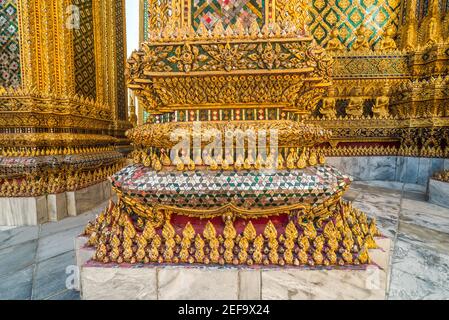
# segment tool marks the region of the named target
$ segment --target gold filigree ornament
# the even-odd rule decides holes
[[[279,231],[271,220],[267,222],[261,234],[257,233],[252,221],[248,222],[241,233],[238,233],[231,213],[224,214],[224,227],[219,234],[210,219],[198,233],[188,221],[179,236],[170,221],[165,221],[163,226],[156,228],[147,221],[143,231],[139,233],[127,216],[127,212],[118,211],[120,216],[112,219],[111,215],[117,215],[116,207],[111,207],[86,229],[86,235],[90,237],[89,245],[96,246],[95,260],[102,262],[129,263],[133,264],[142,262],[177,263],[271,265],[306,265],[310,266],[329,265],[344,265],[358,263],[364,264],[369,263],[369,243],[377,230],[369,226],[376,222],[370,221],[364,214],[344,203],[323,223],[316,219],[298,225],[292,220],[288,222],[283,231]],[[339,231],[343,233],[342,242],[338,241]],[[342,221],[334,225],[333,220]],[[111,248],[108,255],[107,248]]]

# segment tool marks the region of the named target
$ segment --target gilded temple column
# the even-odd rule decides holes
[[[439,4],[439,0],[433,0],[430,4],[430,14],[428,24],[427,26],[426,39],[427,44],[431,44],[440,43],[443,39],[441,31],[442,31],[441,21],[441,17]]]
[[[25,90],[34,88],[42,92],[57,94],[72,95],[74,91],[73,46],[71,31],[68,25],[72,13],[67,10],[71,4],[71,0],[55,0],[51,1],[29,0],[18,0],[19,16],[20,44],[21,46],[22,86]]]
[[[417,37],[417,26],[418,22],[416,17],[418,16],[416,11],[417,7],[417,0],[404,0],[402,4],[403,8],[402,16],[402,23],[405,20],[400,29],[401,37],[401,48],[405,49],[410,50],[416,47]]]
[[[123,162],[123,156],[114,148],[120,141],[112,136],[123,134],[127,121],[126,90],[124,80],[124,31],[123,2],[84,0],[14,0],[17,7],[17,24],[19,32],[15,34],[20,60],[20,72],[15,82],[0,80],[0,206],[10,208],[0,212],[0,225],[36,224],[49,220],[54,221],[66,215],[79,213],[75,205],[76,191],[86,188],[101,188],[104,180],[119,169]],[[41,204],[32,206],[37,209],[25,212],[18,209],[34,201]],[[18,201],[27,202],[15,207],[5,203],[18,196]],[[96,198],[91,201],[105,201],[102,196],[110,193],[93,191]],[[59,203],[72,203],[71,209],[50,202],[58,198]],[[42,206],[42,202],[48,201],[47,206]],[[117,135],[118,128],[123,130]]]
[[[112,117],[113,121],[111,125],[111,129],[118,138],[123,138],[125,130],[132,126],[128,120],[127,105],[128,105],[123,71],[126,59],[126,37],[124,9],[124,0],[117,1],[113,0],[93,1],[94,27],[95,38],[99,40],[95,42],[95,53],[97,69],[97,99],[111,106]],[[111,25],[116,27],[111,29]]]

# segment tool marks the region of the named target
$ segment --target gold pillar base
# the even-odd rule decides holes
[[[341,266],[370,264],[369,250],[377,247],[373,237],[379,236],[375,220],[369,221],[364,213],[352,207],[350,203],[341,201],[328,211],[328,215],[312,218],[308,213],[287,212],[287,221],[282,223],[275,217],[234,221],[225,217],[222,222],[216,219],[197,220],[176,216],[168,212],[165,215],[165,220],[162,224],[148,220],[144,222],[137,218],[120,200],[116,206],[112,201],[108,208],[94,221],[86,227],[85,235],[89,237],[88,244],[96,249],[95,260],[102,263],[129,264],[143,263],[172,264],[226,265],[305,266]]]

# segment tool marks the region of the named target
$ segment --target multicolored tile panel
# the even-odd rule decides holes
[[[399,21],[400,7],[401,0],[310,0],[309,13],[310,17],[309,28],[314,37],[318,43],[324,46],[330,38],[331,31],[336,27],[340,32],[340,39],[347,47],[351,46],[356,37],[355,31],[363,24],[368,30],[370,44],[374,45],[379,41],[385,27],[391,24],[397,29]]]
[[[239,19],[246,25],[250,25],[252,21],[257,20],[260,26],[263,26],[265,19],[265,0],[191,0],[191,18],[192,24],[196,29],[201,21],[211,30],[217,22],[221,20],[224,26],[224,27],[235,24]]]
[[[94,36],[93,15],[92,0],[74,0],[74,5],[78,6],[80,13],[80,27],[73,30],[74,46],[75,75],[76,93],[80,95],[94,99],[96,98],[96,75],[95,52]]]
[[[254,170],[226,171],[221,170],[215,171],[204,170],[188,171],[162,171],[158,172],[142,165],[131,165],[119,172],[112,178],[114,187],[116,187],[126,195],[138,201],[152,205],[158,204],[179,207],[177,208],[208,209],[218,208],[230,202],[239,207],[247,209],[266,208],[299,204],[312,205],[320,204],[341,191],[345,190],[351,181],[349,177],[342,174],[334,168],[329,166],[321,166],[311,167],[301,170],[290,170],[262,171]]]
[[[171,113],[167,113],[159,115],[154,115],[152,119],[153,123],[180,122],[213,121],[252,121],[257,120],[261,121],[268,120],[291,120],[295,121],[299,120],[298,115],[291,112],[286,112],[279,108],[229,108],[225,109],[203,109],[179,110]]]
[[[20,43],[18,21],[18,15],[17,0],[0,0],[0,86],[5,87],[16,87],[20,85],[21,81],[20,58]]]

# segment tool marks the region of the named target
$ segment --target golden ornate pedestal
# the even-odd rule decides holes
[[[108,264],[198,264],[202,265],[329,266],[366,265],[370,263],[368,250],[377,247],[373,237],[378,235],[375,222],[340,199],[352,181],[325,163],[324,155],[314,147],[327,142],[331,133],[317,126],[304,123],[302,119],[311,112],[331,83],[331,60],[323,49],[317,46],[304,28],[304,16],[293,10],[289,19],[279,15],[260,26],[255,20],[246,27],[241,22],[225,27],[220,21],[210,31],[201,23],[195,31],[188,28],[176,28],[176,16],[169,18],[166,25],[150,31],[150,40],[129,58],[128,80],[139,101],[152,114],[150,123],[126,132],[136,149],[132,154],[134,162],[111,178],[119,199],[86,228],[88,244],[96,249],[95,261]]]

